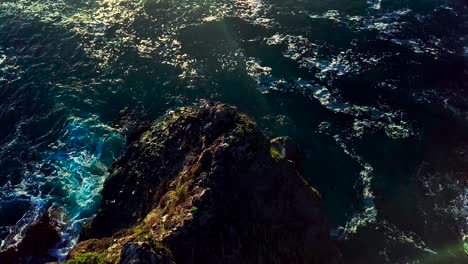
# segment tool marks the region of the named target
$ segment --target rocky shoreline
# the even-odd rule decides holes
[[[329,237],[330,230],[322,210],[319,193],[305,181],[301,174],[302,154],[298,147],[288,138],[267,139],[250,118],[234,107],[223,104],[203,101],[197,106],[180,108],[170,113],[154,124],[141,126],[129,139],[126,152],[112,167],[102,192],[102,204],[95,218],[83,229],[78,243],[69,254],[67,263],[268,263],[342,263],[341,254]],[[22,251],[17,248],[0,253],[0,258],[19,261],[31,256],[41,256],[41,260],[47,260],[47,249],[40,252]],[[43,233],[53,234],[53,221],[48,218],[41,222]]]

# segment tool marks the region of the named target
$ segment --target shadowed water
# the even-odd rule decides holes
[[[234,104],[253,117],[269,136],[288,135],[301,145],[306,154],[305,176],[320,190],[333,229],[332,234],[339,244],[348,263],[465,263],[468,255],[468,185],[468,10],[464,0],[329,0],[325,1],[305,0],[99,0],[85,1],[63,0],[3,0],[0,5],[0,247],[5,248],[21,240],[22,230],[51,205],[62,208],[62,241],[57,245],[56,254],[63,257],[75,242],[81,225],[93,215],[99,202],[99,193],[110,165],[123,152],[126,131],[117,125],[125,109],[141,109],[149,118],[156,118],[175,107],[194,103],[201,97]]]

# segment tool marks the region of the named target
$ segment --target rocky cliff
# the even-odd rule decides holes
[[[252,120],[235,108],[224,104],[202,102],[198,107],[179,108],[154,124],[142,127],[129,140],[126,153],[112,167],[110,176],[104,184],[101,208],[92,222],[83,230],[79,242],[69,255],[69,263],[238,263],[341,263],[339,254],[329,237],[329,230],[320,205],[320,195],[301,176],[301,151],[287,138],[280,138],[270,141],[263,135]]]

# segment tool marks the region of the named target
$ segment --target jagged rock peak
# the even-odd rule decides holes
[[[340,255],[329,238],[329,230],[320,205],[320,195],[303,178],[299,170],[302,160],[301,153],[288,137],[269,141],[251,119],[236,108],[225,104],[202,101],[198,106],[184,107],[169,113],[160,120],[133,137],[126,152],[111,168],[111,174],[104,184],[101,208],[95,218],[83,231],[79,243],[70,254],[70,259],[99,263],[306,263],[341,263]]]

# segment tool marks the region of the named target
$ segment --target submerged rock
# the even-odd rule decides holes
[[[83,231],[78,244],[69,255],[70,260],[82,260],[89,263],[285,263],[341,263],[341,257],[329,237],[329,230],[320,205],[320,195],[300,175],[301,153],[289,138],[276,139],[271,143],[248,117],[233,107],[222,104],[202,102],[199,107],[178,109],[143,131],[129,142],[127,152],[111,167],[111,174],[104,184],[101,208],[94,219]]]

